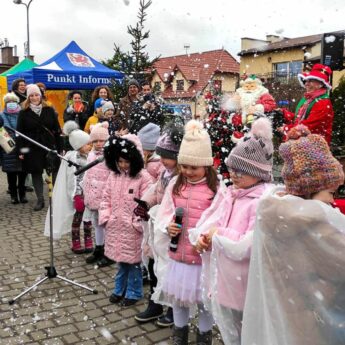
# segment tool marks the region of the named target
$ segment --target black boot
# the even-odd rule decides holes
[[[104,245],[96,245],[96,246],[92,254],[85,259],[86,263],[90,264],[95,263],[101,258],[103,257],[104,253]]]
[[[158,319],[156,324],[160,327],[169,327],[173,325],[174,323],[173,313],[173,309],[170,307],[169,306],[166,313],[160,317]]]
[[[17,204],[19,203],[18,196],[18,192],[16,187],[12,188],[10,188],[11,202],[13,204]]]
[[[197,345],[212,345],[212,330],[205,332],[200,332],[198,328],[197,332],[197,336],[196,341]]]
[[[163,306],[159,304],[156,303],[150,299],[147,307],[146,310],[136,315],[135,316],[135,320],[136,320],[141,323],[144,323],[149,321],[154,320],[160,317],[163,313]]]
[[[33,209],[35,211],[39,211],[43,209],[45,205],[44,200],[45,199],[38,199],[36,204]]]
[[[27,201],[25,190],[23,191],[19,190],[19,197],[20,203],[28,203],[28,199]]]
[[[111,265],[115,263],[116,262],[110,259],[104,255],[97,261],[98,268],[99,267],[106,267]]]
[[[173,331],[173,345],[188,345],[188,338],[189,328],[187,324],[186,326],[182,327],[178,327],[174,326]]]
[[[11,203],[14,204],[19,204],[18,196],[13,194],[11,196]]]

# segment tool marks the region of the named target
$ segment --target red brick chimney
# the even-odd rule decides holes
[[[9,65],[13,66],[17,64],[19,62],[19,58],[18,56],[14,56],[13,51],[13,47],[9,46],[6,46],[1,48],[1,54],[2,64],[5,65]]]

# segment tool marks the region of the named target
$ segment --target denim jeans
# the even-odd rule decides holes
[[[134,264],[124,263],[118,262],[119,269],[115,277],[115,287],[113,293],[118,296],[124,295],[126,299],[133,299],[138,300],[143,297],[143,291],[142,272],[140,263]]]

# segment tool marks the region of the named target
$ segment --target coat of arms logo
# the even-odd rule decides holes
[[[90,58],[87,56],[77,53],[67,53],[67,56],[71,63],[76,66],[79,67],[95,67]]]

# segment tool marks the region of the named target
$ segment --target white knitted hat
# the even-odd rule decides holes
[[[79,127],[77,123],[73,121],[68,121],[64,124],[63,129],[63,133],[69,136],[69,141],[74,150],[78,150],[83,146],[90,142],[90,135],[85,132],[79,129]]]
[[[11,93],[8,93],[4,96],[3,101],[4,99],[4,103],[13,102],[19,103],[20,100],[19,99],[14,92],[9,92]]]
[[[202,123],[195,120],[190,120],[185,127],[185,131],[180,148],[178,156],[178,163],[183,164],[195,166],[213,166],[213,161],[211,143],[210,137],[207,132],[203,127]]]

